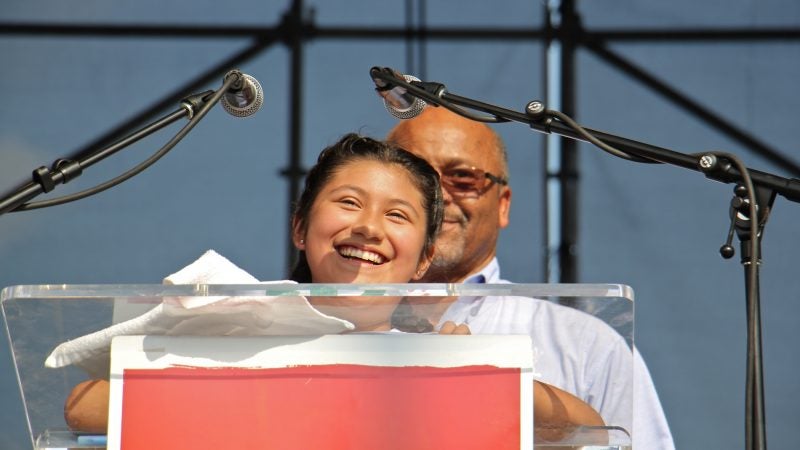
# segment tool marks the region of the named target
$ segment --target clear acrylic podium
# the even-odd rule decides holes
[[[558,340],[564,338],[559,326],[586,327],[612,341],[617,341],[629,352],[633,345],[633,292],[628,286],[613,284],[396,284],[380,285],[275,283],[243,285],[35,285],[7,287],[0,294],[5,328],[8,333],[33,449],[72,448],[105,448],[103,436],[86,436],[69,430],[64,420],[64,402],[73,387],[90,377],[84,364],[69,364],[56,368],[44,366],[48,356],[63,342],[81,343],[81,337],[120,327],[171,302],[189,300],[196,305],[207,305],[222,299],[233,302],[226,306],[227,319],[238,318],[236,307],[246,312],[255,299],[268,302],[272,309],[260,309],[256,320],[247,313],[249,324],[244,336],[277,335],[313,336],[332,332],[350,334],[348,330],[321,327],[325,332],[314,332],[317,325],[305,309],[309,303],[327,305],[318,309],[330,317],[349,318],[362,313],[352,306],[362,299],[376,308],[392,307],[394,332],[388,335],[401,337],[407,334],[436,334],[435,323],[429,323],[437,304],[447,300],[450,309],[463,311],[457,321],[467,323],[474,335],[531,335],[533,378],[561,370],[549,366],[562,364]],[[531,446],[545,449],[632,449],[632,385],[625,381],[613,391],[617,422],[604,417],[607,427],[584,427],[564,433],[555,442],[538,440]],[[162,316],[153,328],[129,328],[136,334],[159,335],[202,335],[213,338],[217,323],[207,317],[170,317],[165,321]],[[630,355],[620,352],[615,363],[614,380],[633,380],[633,364]],[[561,324],[549,323],[554,310],[569,318]],[[94,359],[102,363],[110,349],[95,351]],[[237,330],[225,328],[220,339],[237,335]],[[572,342],[578,348],[566,351],[587,351],[578,343]],[[108,361],[98,369],[107,375]],[[187,318],[201,327],[187,327]],[[93,345],[102,347],[104,341],[95,339]],[[583,328],[566,336],[582,335]],[[350,302],[339,306],[339,298]],[[431,348],[420,348],[420,352],[430,352]],[[164,322],[173,328],[164,330]],[[293,303],[303,303],[298,310]],[[482,399],[474,399],[478,407]]]

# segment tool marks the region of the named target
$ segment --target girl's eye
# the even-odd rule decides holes
[[[387,214],[387,215],[391,217],[400,219],[404,221],[409,221],[408,216],[404,213],[400,211],[392,211]]]
[[[350,198],[344,198],[339,200],[340,203],[351,206],[358,206],[358,202],[354,199]]]

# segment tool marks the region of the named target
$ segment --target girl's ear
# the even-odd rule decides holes
[[[292,221],[292,238],[294,246],[299,250],[304,251],[305,249],[305,230],[302,221],[295,216]]]
[[[433,245],[429,250],[423,254],[418,264],[417,269],[413,277],[412,276],[412,281],[417,281],[421,279],[424,275],[431,264],[435,250]]]

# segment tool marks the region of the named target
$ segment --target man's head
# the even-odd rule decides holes
[[[388,140],[427,160],[441,174],[445,206],[445,220],[436,245],[434,260],[423,281],[434,282],[459,282],[480,269],[494,257],[499,230],[508,225],[511,197],[511,189],[507,186],[508,172],[505,150],[502,141],[494,131],[484,124],[464,118],[441,107],[429,107],[418,117],[400,122],[388,135]]]

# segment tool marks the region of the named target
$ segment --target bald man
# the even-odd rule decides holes
[[[576,395],[600,413],[606,424],[621,426],[632,433],[634,449],[674,449],[674,443],[650,375],[638,351],[632,352],[623,338],[603,322],[587,314],[542,300],[514,297],[468,297],[442,301],[424,310],[425,318],[432,323],[454,322],[468,325],[473,334],[529,334],[533,339],[536,379]],[[508,225],[512,194],[508,181],[508,162],[503,142],[493,130],[484,124],[464,118],[442,107],[427,107],[419,117],[399,122],[388,134],[389,140],[422,157],[440,172],[445,204],[445,220],[436,244],[434,259],[422,282],[483,283],[509,283],[501,279],[499,264],[496,258],[496,246],[500,231]]]

